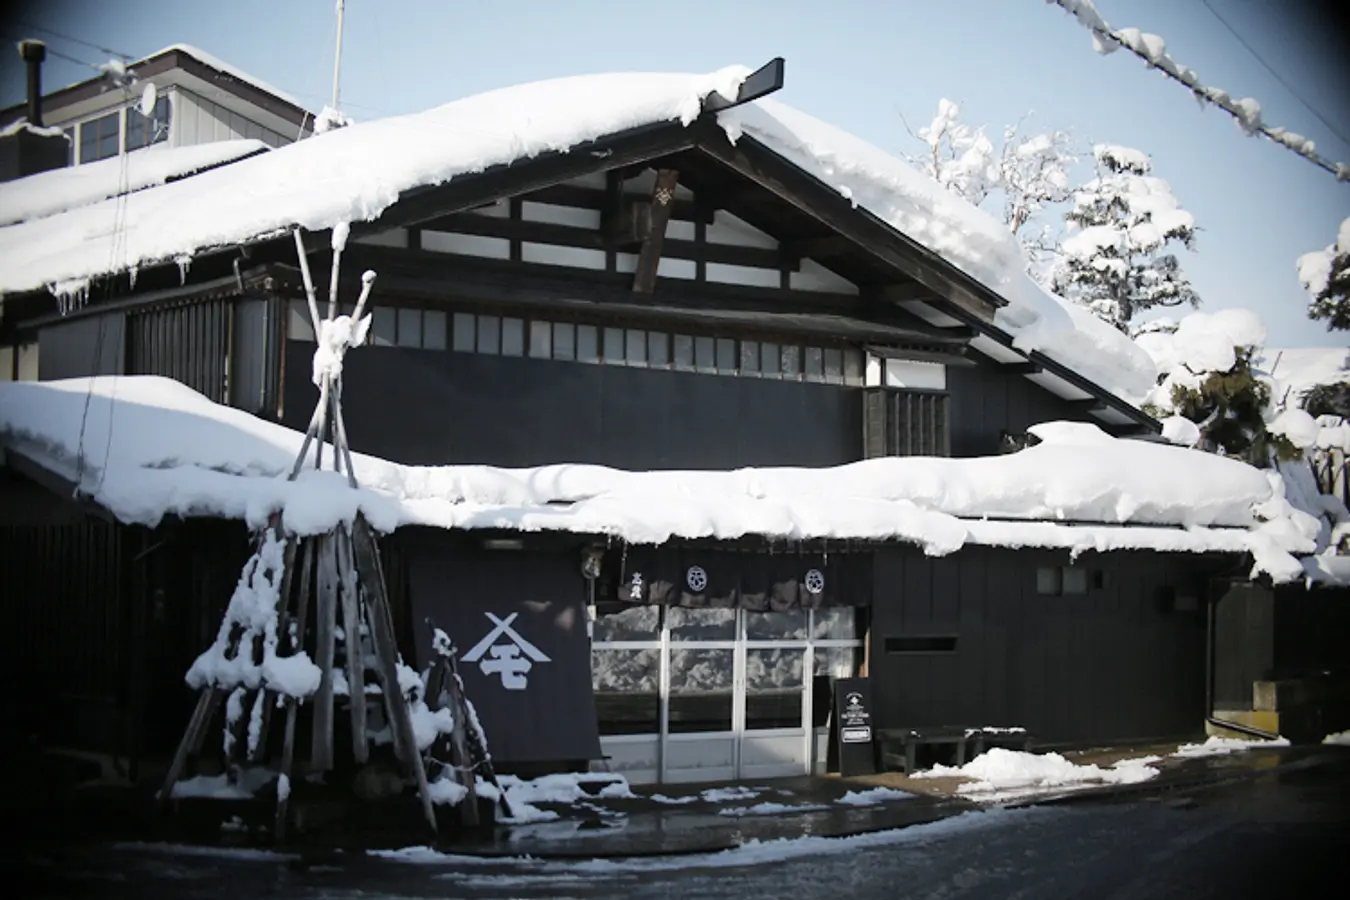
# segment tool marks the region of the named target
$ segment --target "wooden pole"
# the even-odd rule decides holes
[[[313,698],[313,729],[311,753],[311,772],[327,772],[333,768],[333,671],[338,581],[337,565],[334,541],[330,533],[318,537],[317,558],[318,583],[316,594],[316,631],[315,662],[321,672],[320,686]]]
[[[302,468],[311,443],[318,437],[320,448],[324,440],[323,431],[328,403],[329,380],[325,378],[320,388],[321,392],[319,401],[315,408],[300,451],[293,466],[289,480],[295,480]],[[321,461],[321,452],[316,458],[316,468],[319,468]]]
[[[297,254],[308,305],[312,326],[317,340],[321,329],[315,289],[307,259],[307,255],[300,229],[296,228],[293,233],[297,249]]]
[[[424,814],[433,832],[438,830],[421,753],[417,745],[408,704],[399,685],[397,668],[398,656],[392,621],[374,537],[363,517],[358,514],[353,524],[353,543],[357,571],[364,587],[371,634],[390,722],[394,733],[396,753],[402,746],[401,761],[414,774],[422,802]]]
[[[220,702],[221,692],[208,685],[200,690],[199,699],[175,754],[158,797],[158,801],[161,805],[169,800],[174,786],[180,777],[189,756],[200,746],[202,737]]]
[[[345,429],[340,402],[340,381],[337,388],[331,395],[331,413],[334,426],[334,451],[336,459],[345,461],[345,465],[349,486],[355,490],[358,486],[355,475]]]
[[[296,618],[296,633],[291,645],[292,655],[303,650],[307,621],[313,559],[316,551],[312,541],[306,541],[300,549],[301,563]],[[295,730],[298,707],[296,698],[287,695],[282,757],[279,775],[289,784],[293,767]],[[287,827],[289,803],[289,791],[284,796],[279,794],[274,827],[274,838],[278,844],[284,841]]]
[[[351,722],[353,756],[358,766],[368,761],[368,744],[366,732],[366,707],[364,687],[364,657],[361,633],[361,613],[351,537],[345,526],[339,525],[336,535],[337,560],[341,586],[346,672]]]

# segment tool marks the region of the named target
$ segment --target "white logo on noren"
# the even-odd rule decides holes
[[[708,582],[708,577],[706,572],[701,566],[690,566],[687,571],[686,580],[689,588],[696,592],[702,592],[707,588]]]
[[[813,595],[817,595],[823,592],[825,585],[825,575],[818,569],[813,568],[806,572],[803,580],[806,590]]]
[[[519,614],[514,612],[504,619],[499,618],[489,611],[486,615],[496,626],[481,640],[461,657],[466,662],[478,662],[480,670],[486,675],[497,675],[501,677],[503,687],[508,690],[524,690],[529,685],[526,676],[535,663],[551,662],[550,658],[510,626]],[[513,643],[494,645],[494,641],[503,634]]]

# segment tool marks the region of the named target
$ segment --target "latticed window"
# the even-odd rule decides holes
[[[887,456],[946,456],[950,454],[949,396],[945,392],[872,388],[864,391],[864,458]]]

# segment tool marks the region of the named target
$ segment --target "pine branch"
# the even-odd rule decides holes
[[[1045,0],[1062,8],[1093,33],[1095,47],[1103,56],[1123,47],[1169,78],[1185,86],[1203,106],[1207,104],[1217,107],[1232,116],[1245,133],[1252,136],[1260,135],[1290,150],[1332,174],[1340,181],[1350,181],[1350,166],[1332,161],[1318,154],[1312,141],[1280,127],[1266,125],[1260,119],[1260,103],[1250,98],[1235,100],[1225,91],[1201,84],[1195,71],[1176,62],[1165,50],[1165,42],[1159,36],[1140,32],[1136,29],[1113,30],[1096,9],[1091,0]]]

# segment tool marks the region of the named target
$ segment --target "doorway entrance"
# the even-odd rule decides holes
[[[593,623],[592,673],[603,749],[613,770],[624,773],[633,783],[707,781],[793,776],[810,773],[823,764],[830,678],[853,676],[861,660],[862,640],[855,607],[756,612],[742,609],[626,606],[609,613],[602,608]]]

